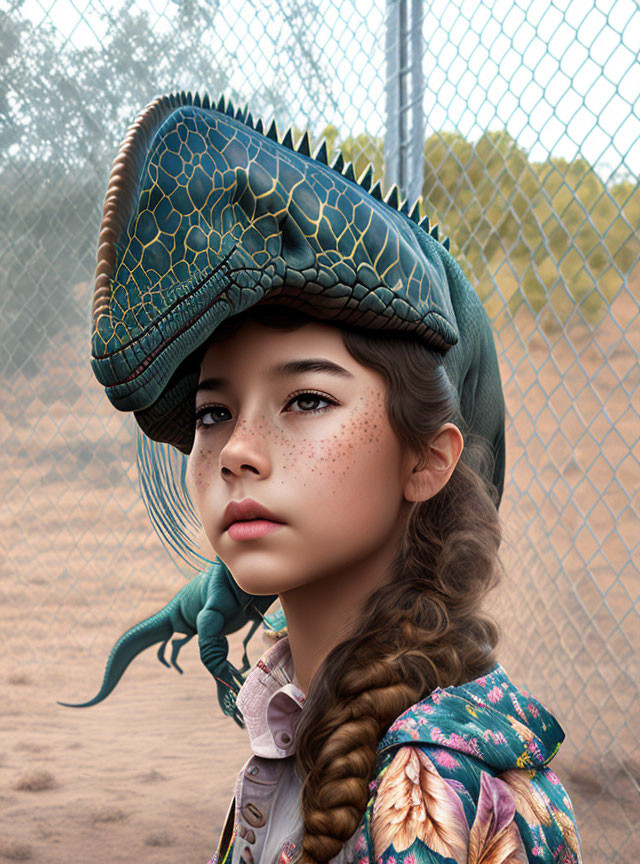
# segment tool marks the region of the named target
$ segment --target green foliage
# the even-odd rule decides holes
[[[426,140],[423,197],[452,238],[452,247],[463,254],[491,315],[497,315],[506,300],[513,315],[524,303],[537,315],[550,306],[545,322],[563,323],[578,306],[583,316],[592,322],[599,319],[607,303],[613,300],[640,256],[640,191],[637,179],[607,185],[582,157],[569,162],[552,157],[542,163],[531,163],[525,151],[504,131],[487,132],[474,144],[458,133],[435,133]]]
[[[536,315],[548,310],[542,321],[548,328],[565,322],[577,307],[586,319],[595,322],[629,276],[640,255],[640,187],[636,178],[626,178],[607,185],[582,157],[569,162],[553,157],[542,163],[532,163],[527,154],[505,130],[488,131],[473,143],[456,132],[436,132],[426,140],[422,196],[424,213],[442,225],[442,233],[450,235],[454,253],[481,296],[493,318],[500,314],[506,304],[512,315],[524,304]],[[374,167],[374,181],[384,177],[384,141],[366,133],[341,140],[337,127],[327,126],[318,140],[326,136],[330,156],[340,149],[345,161],[352,161],[358,177],[371,161]]]

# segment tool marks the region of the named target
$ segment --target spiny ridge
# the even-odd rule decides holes
[[[346,178],[352,181],[356,182],[355,174],[352,162],[349,162],[346,166],[342,173]]]
[[[323,139],[319,146],[317,148],[313,155],[314,159],[319,162],[326,165],[328,164],[328,155],[327,150],[326,139]]]
[[[266,137],[267,137],[277,142],[278,140],[277,128],[276,123],[274,119],[266,133]]]
[[[369,191],[372,182],[373,174],[373,167],[370,163],[369,165],[361,175],[357,182],[365,191]]]
[[[378,201],[382,201],[382,189],[381,182],[379,179],[373,186],[370,190],[370,194]]]
[[[331,165],[331,169],[341,172],[344,165],[344,159],[341,152],[339,152]]]
[[[280,143],[281,145],[286,147],[289,149],[294,150],[293,146],[292,131],[290,127],[285,134],[285,135]]]
[[[396,209],[398,208],[399,198],[399,191],[398,187],[395,183],[391,188],[384,200],[388,205]]]
[[[311,144],[310,135],[307,129],[303,134],[297,146],[296,151],[302,155],[309,156],[311,155],[310,146]]]
[[[234,109],[231,99],[226,100],[223,93],[215,104],[206,92],[201,94],[183,91],[165,96],[163,101],[174,107],[181,104],[187,104],[207,109],[212,108],[243,123],[248,127],[292,150],[330,167],[341,174],[347,179],[356,183],[376,200],[381,201],[406,216],[432,237],[441,243],[446,250],[450,250],[450,237],[439,240],[439,229],[437,225],[431,226],[429,217],[420,218],[420,197],[416,200],[410,209],[409,199],[404,199],[400,205],[400,191],[397,185],[393,185],[384,198],[380,179],[373,184],[374,166],[370,163],[357,179],[353,162],[345,163],[342,153],[338,152],[333,161],[329,164],[326,138],[322,140],[311,155],[311,137],[308,129],[302,134],[296,147],[293,142],[292,127],[288,128],[282,139],[279,139],[275,117],[266,131],[262,118],[254,120],[247,103],[243,108]]]

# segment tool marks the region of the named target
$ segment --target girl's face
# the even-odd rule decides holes
[[[188,486],[209,543],[231,571],[237,584],[248,593],[262,595],[281,593],[375,560],[383,550],[396,549],[413,505],[404,499],[403,486],[411,464],[388,422],[384,405],[385,379],[350,357],[338,329],[315,321],[288,333],[248,321],[230,338],[211,345],[202,361],[196,404],[196,427],[194,444],[188,462]],[[222,524],[226,504],[248,498],[260,503],[285,524],[270,533],[251,539],[234,539]],[[309,364],[312,359],[335,369],[285,369],[285,364]]]

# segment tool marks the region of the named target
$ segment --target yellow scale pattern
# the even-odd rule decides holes
[[[406,201],[398,208],[397,187],[382,202],[379,183],[370,189],[371,168],[356,182],[351,165],[344,167],[340,156],[332,166],[326,165],[326,145],[310,157],[308,132],[294,151],[290,129],[279,142],[275,122],[266,133],[219,102],[218,111],[185,94],[157,99],[141,113],[127,133],[113,169],[105,201],[94,292],[93,369],[114,404],[122,410],[144,411],[163,395],[170,399],[163,413],[185,397],[162,392],[181,361],[200,345],[220,320],[266,297],[297,308],[311,308],[318,318],[337,319],[367,327],[414,331],[432,347],[444,351],[458,339],[443,260],[447,246],[417,227],[419,205],[409,214]]]

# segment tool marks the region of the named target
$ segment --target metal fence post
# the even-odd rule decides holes
[[[385,178],[387,189],[396,183],[403,193],[412,201],[419,197],[422,188],[424,160],[423,79],[422,64],[423,48],[422,25],[422,0],[411,0],[410,9],[408,0],[388,0],[386,12],[386,99],[387,121],[385,139]]]

